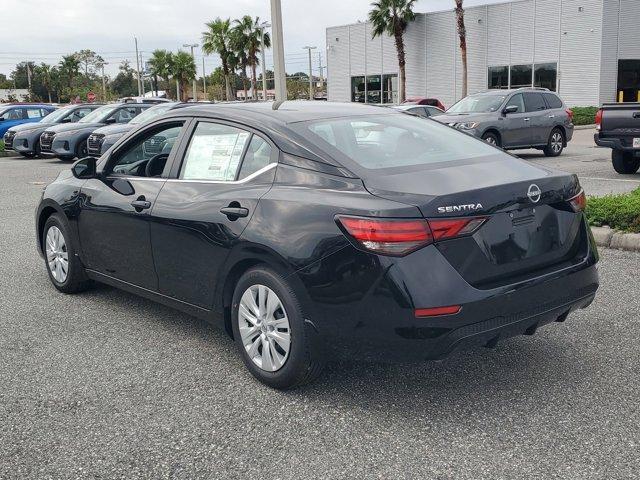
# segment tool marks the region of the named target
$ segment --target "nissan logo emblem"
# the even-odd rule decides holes
[[[542,192],[539,187],[535,184],[531,184],[528,189],[527,194],[528,198],[534,203],[536,203],[540,200],[542,193]]]

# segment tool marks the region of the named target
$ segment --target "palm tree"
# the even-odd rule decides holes
[[[170,78],[172,70],[174,58],[172,52],[162,49],[157,49],[153,51],[148,62],[151,68],[152,75],[154,75],[156,84],[157,86],[157,77],[162,78],[165,82],[165,89],[167,93],[171,90],[170,85]]]
[[[80,69],[80,63],[76,57],[73,53],[72,55],[63,56],[59,64],[59,69],[61,74],[67,79],[69,91],[70,96],[73,88],[73,82],[76,77],[79,73]]]
[[[35,68],[36,73],[41,79],[42,84],[46,91],[47,91],[49,103],[52,103],[52,67],[44,62]]]
[[[230,78],[231,68],[234,58],[233,50],[230,45],[231,39],[231,34],[230,19],[223,20],[218,17],[213,21],[206,23],[207,31],[202,33],[202,49],[204,54],[209,55],[216,52],[221,58],[222,68],[224,76],[226,93],[226,98],[228,101],[232,100],[232,94]]]
[[[262,48],[270,48],[270,37],[268,33],[264,33],[264,46],[261,36],[259,16],[252,20],[252,16],[246,15],[240,19],[235,21],[234,31],[238,45],[246,55],[246,65],[251,68],[251,84],[252,94],[256,96],[257,79],[256,68],[259,64],[258,54],[260,53]]]
[[[462,98],[466,97],[468,93],[468,79],[467,56],[466,28],[464,18],[463,0],[454,0],[456,5],[455,11],[457,22],[457,28],[461,53],[463,77],[462,88]]]
[[[173,62],[171,71],[173,78],[178,81],[180,92],[180,97],[186,101],[186,85],[196,77],[196,66],[193,58],[189,53],[182,51],[178,51],[173,57]]]
[[[244,92],[244,98],[246,101],[248,97],[247,90],[247,69],[249,65],[248,56],[244,44],[244,38],[239,31],[232,29],[230,45],[233,51],[233,56],[230,60],[230,65],[234,71],[238,71],[241,79]]]
[[[415,17],[413,10],[415,0],[379,0],[371,4],[373,8],[369,13],[369,21],[373,24],[372,39],[385,33],[394,37],[397,52],[399,68],[399,81],[398,94],[400,103],[404,101],[406,97],[406,93],[405,53],[403,35],[409,22],[413,21]]]

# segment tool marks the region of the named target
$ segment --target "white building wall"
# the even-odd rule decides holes
[[[467,51],[468,73],[468,93],[486,90],[487,86],[487,39],[488,35],[487,20],[487,8],[484,6],[469,8],[465,10],[465,24],[467,31]],[[459,46],[459,40],[455,23],[454,25],[454,37],[455,35],[454,47],[456,58],[456,72],[457,76],[456,85],[456,99],[462,98],[463,72],[461,54]]]
[[[557,62],[559,54],[560,34],[560,25],[561,19],[559,13],[560,0],[535,0],[534,5],[535,14],[534,17],[534,29],[535,33],[534,38],[534,59],[535,63],[542,63]]]
[[[621,9],[619,35],[619,59],[640,59],[640,0],[603,0],[607,3],[619,3]]]
[[[453,12],[440,12],[427,15],[427,50],[426,54],[427,60],[427,96],[437,98],[447,106],[455,104],[456,93],[456,59],[455,55],[456,41],[455,18]]]
[[[426,38],[426,14],[416,15],[415,21],[408,26],[404,36],[405,48],[405,57],[407,66],[406,71],[406,91],[407,97],[422,97],[426,95],[427,88],[426,79],[427,58],[426,53],[427,49]]]
[[[349,25],[349,42],[350,46],[349,53],[349,57],[350,75],[365,75],[366,71],[366,48],[367,40],[365,28],[365,23],[353,25]]]
[[[328,28],[326,37],[327,53],[327,97],[329,101],[350,101],[350,94],[349,41],[349,26],[336,27]]]
[[[487,6],[488,16],[487,24],[488,26],[488,52],[487,61],[489,66],[501,66],[510,64],[510,45],[511,41],[510,36],[511,31],[510,26],[510,4],[496,4]]]
[[[507,4],[510,8],[510,32],[511,48],[510,57],[512,65],[533,64],[534,51],[533,47],[534,39],[534,1],[526,1]]]
[[[603,3],[603,15],[601,55],[599,98],[598,104],[605,103],[615,102],[617,97],[618,55],[618,35],[620,24],[620,4],[619,0],[608,0]]]

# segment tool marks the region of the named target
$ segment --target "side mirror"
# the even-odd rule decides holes
[[[519,107],[515,105],[509,105],[503,110],[503,114],[507,115],[508,114],[517,113],[519,109]]]
[[[96,178],[97,174],[97,159],[93,157],[86,157],[79,160],[73,165],[71,169],[74,176],[79,179],[85,179]]]
[[[0,118],[0,122],[5,121],[5,118],[1,117]]]
[[[108,118],[103,122],[106,124],[115,124],[116,122],[116,118],[110,117],[112,118]]]

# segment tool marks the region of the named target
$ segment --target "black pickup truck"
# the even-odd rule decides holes
[[[594,137],[596,144],[603,147],[608,147],[612,149],[612,161],[615,172],[622,174],[634,174],[640,169],[640,103],[619,103],[617,104],[604,104],[596,115],[596,133]]]

